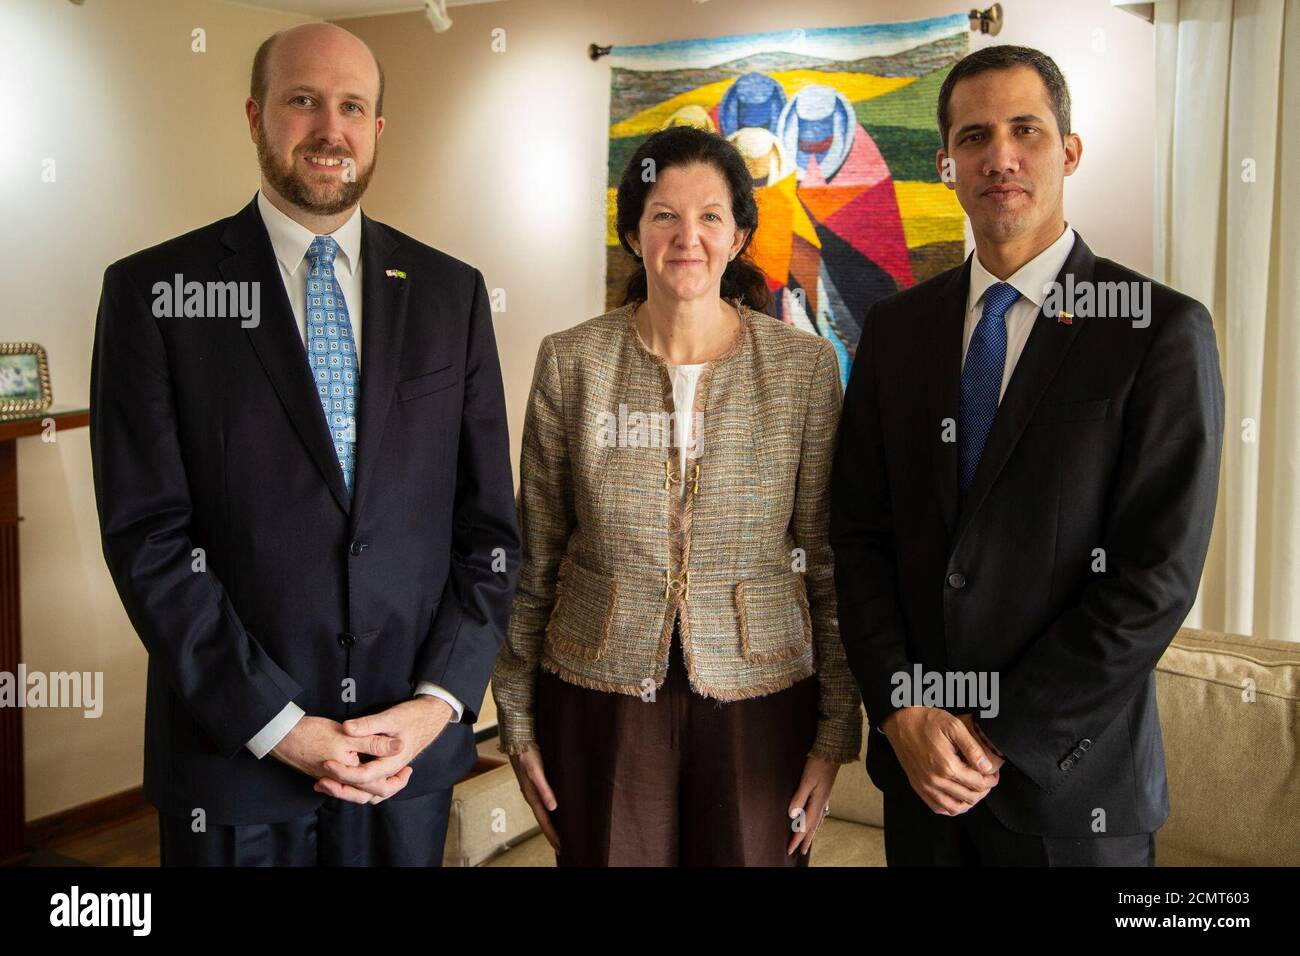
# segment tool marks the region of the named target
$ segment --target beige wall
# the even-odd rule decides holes
[[[388,76],[379,171],[364,204],[368,213],[483,269],[489,285],[507,292],[507,311],[496,317],[515,457],[536,348],[542,336],[602,312],[608,61],[589,62],[585,46],[920,18],[963,9],[948,1],[804,0],[795,7],[775,0],[512,0],[452,9],[453,30],[436,35],[419,13],[343,21],[376,49]],[[241,111],[252,53],[265,34],[303,19],[214,0],[101,0],[79,7],[57,0],[5,0],[0,7],[0,78],[18,106],[0,142],[0,286],[5,293],[0,339],[36,339],[49,349],[57,402],[86,402],[94,318],[103,268],[114,259],[238,210],[257,188],[257,169]],[[31,670],[104,670],[107,705],[98,721],[67,711],[26,711],[28,818],[35,818],[139,784],[141,769],[145,655],[117,599],[100,551],[85,429],[65,434],[53,446],[24,438],[19,450],[25,661]],[[1002,42],[1036,45],[1057,58],[1074,90],[1074,125],[1085,141],[1083,167],[1067,186],[1067,215],[1098,253],[1150,271],[1154,148],[1151,27],[1101,0],[1008,0]],[[190,30],[207,30],[207,54],[190,53]],[[41,160],[56,159],[57,183],[40,183]],[[506,53],[492,53],[490,31],[505,28]]]
[[[0,339],[40,341],[49,355],[56,403],[87,403],[92,339],[103,269],[112,261],[239,209],[257,190],[258,172],[243,113],[252,54],[265,35],[305,19],[211,0],[92,0],[81,8],[61,0],[4,0],[0,5],[0,82],[11,108],[0,137],[0,284],[5,300],[0,316]],[[61,435],[53,445],[31,438],[19,440],[20,549],[25,663],[31,671],[103,671],[105,706],[98,720],[70,710],[27,710],[24,714],[28,819],[32,819],[134,786],[141,780],[146,655],[122,608],[101,555],[86,428]],[[205,29],[207,53],[191,53],[191,29]],[[54,158],[56,182],[41,182],[42,162]]]

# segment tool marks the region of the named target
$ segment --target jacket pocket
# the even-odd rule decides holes
[[[745,660],[756,663],[785,660],[802,655],[812,643],[812,626],[804,579],[799,573],[788,571],[777,575],[744,581],[735,585],[734,594],[736,613],[740,633],[741,653]]]
[[[557,584],[557,598],[546,628],[546,639],[557,651],[593,661],[600,660],[608,645],[617,598],[617,585],[609,575],[600,575],[566,558],[561,563]]]
[[[449,365],[429,373],[396,382],[396,393],[399,401],[406,401],[450,387],[459,381],[458,372],[454,365]]]
[[[1107,415],[1110,402],[1109,398],[1103,399],[1051,404],[1039,406],[1029,423],[1031,425],[1104,419]]]

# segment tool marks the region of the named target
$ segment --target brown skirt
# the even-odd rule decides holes
[[[636,696],[581,688],[542,669],[537,680],[536,707],[537,738],[546,774],[559,806],[551,815],[562,843],[557,866],[807,866],[809,856],[785,853],[794,832],[788,811],[817,731],[818,701],[816,678],[807,678],[778,693],[734,702],[713,701],[690,690],[677,631],[673,632],[667,677],[650,702]]]

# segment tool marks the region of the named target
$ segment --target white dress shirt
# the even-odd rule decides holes
[[[1045,288],[1056,280],[1074,244],[1075,231],[1066,224],[1061,236],[1052,244],[1024,265],[1005,281],[1020,293],[1020,297],[1008,310],[1005,317],[1007,329],[1007,351],[999,398],[1000,403],[1036,318],[1040,313],[1047,294]],[[984,294],[988,287],[1000,281],[983,266],[976,251],[972,258],[963,339],[963,365],[974,330],[982,315]]]
[[[305,300],[308,268],[304,259],[316,235],[279,210],[259,190],[257,200],[261,216],[267,230],[304,347],[303,361],[306,362],[307,317]],[[362,300],[361,219],[359,204],[349,219],[331,234],[338,248],[334,266],[335,282],[344,299],[353,333],[356,359],[359,369],[361,359]],[[298,705],[291,701],[245,745],[259,760],[272,750],[306,713]],[[454,695],[432,682],[422,681],[416,685],[415,696],[430,695],[446,701],[454,712],[452,722],[460,722],[464,707]]]

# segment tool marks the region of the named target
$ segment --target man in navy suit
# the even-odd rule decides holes
[[[1063,218],[1063,183],[1079,165],[1083,142],[1071,129],[1068,88],[1054,61],[1035,49],[994,45],[974,52],[952,67],[940,91],[938,168],[969,217],[976,249],[963,265],[878,302],[867,315],[847,388],[831,485],[831,531],[842,638],[872,726],[866,765],[884,795],[885,848],[889,865],[1151,865],[1155,831],[1170,814],[1153,670],[1194,602],[1213,522],[1224,424],[1224,400],[1212,319],[1201,303],[1094,254]]]
[[[382,69],[364,43],[335,25],[310,23],[275,35],[256,54],[246,112],[262,170],[261,190],[241,212],[112,264],[105,273],[92,368],[91,444],[104,555],[128,614],[149,653],[144,792],[159,810],[163,864],[439,865],[453,786],[476,761],[472,728],[508,620],[519,556],[504,400],[487,290],[478,270],[367,217],[359,208],[384,126]]]

